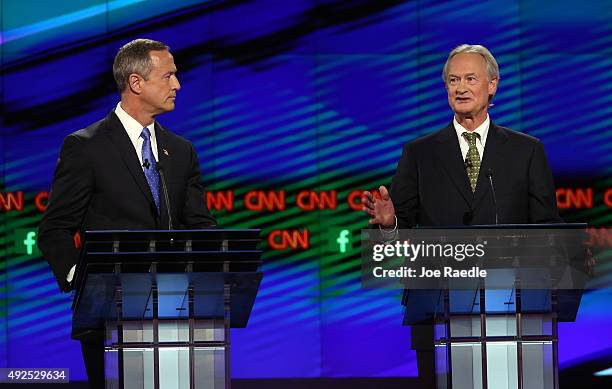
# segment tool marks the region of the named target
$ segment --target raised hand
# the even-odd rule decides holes
[[[380,195],[380,199],[374,197],[371,192],[367,191],[363,192],[361,200],[363,205],[363,211],[371,217],[368,224],[378,224],[384,228],[393,228],[395,224],[395,212],[393,204],[390,198],[389,193],[385,186],[380,186],[379,189]]]

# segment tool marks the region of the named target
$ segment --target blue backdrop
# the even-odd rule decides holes
[[[611,220],[612,78],[612,8],[608,1],[558,1],[550,4],[534,0],[508,1],[362,1],[292,0],[226,1],[96,0],[46,1],[1,0],[1,71],[0,204],[0,367],[70,367],[72,379],[86,379],[78,343],[70,340],[71,296],[60,294],[46,262],[34,251],[29,255],[23,242],[28,231],[35,231],[63,137],[105,116],[118,103],[110,68],[117,49],[132,38],[148,37],[171,45],[182,86],[175,111],[159,117],[160,122],[195,143],[207,189],[213,194],[233,192],[233,208],[212,207],[222,226],[262,228],[265,277],[247,329],[233,330],[232,368],[234,378],[317,377],[399,377],[416,375],[416,355],[410,350],[409,329],[402,326],[398,291],[366,291],[360,288],[358,237],[368,218],[351,207],[349,194],[389,183],[405,142],[441,128],[452,119],[440,73],[449,50],[462,43],[481,43],[491,50],[500,64],[501,80],[490,116],[497,123],[538,137],[544,142],[554,174],[565,219],[605,227]],[[612,324],[610,266],[600,261],[595,290],[585,295],[577,321],[560,326],[560,362],[565,370],[594,359],[610,368],[612,334],[603,330]],[[252,190],[285,191],[285,210],[250,210],[243,197]],[[329,209],[302,210],[296,203],[302,190],[337,192],[337,205]],[[308,234],[308,246],[273,250],[268,240],[276,229]],[[333,243],[340,229],[352,231],[352,248],[343,254]],[[612,243],[604,228],[600,246],[609,247]]]

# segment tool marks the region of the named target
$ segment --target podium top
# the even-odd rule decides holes
[[[260,240],[259,229],[202,229],[198,230],[116,230],[86,231],[75,283],[76,294],[73,303],[73,329],[84,330],[102,327],[105,321],[117,319],[117,306],[122,306],[122,320],[147,319],[152,296],[152,287],[159,291],[160,318],[183,318],[191,289],[196,309],[191,313],[197,318],[223,317],[224,299],[229,296],[231,301],[231,322],[233,327],[245,327],[263,275],[259,270],[261,263],[261,250],[256,249]],[[117,300],[119,291],[122,298]]]
[[[98,242],[119,241],[128,240],[133,241],[138,240],[142,241],[149,240],[193,240],[197,241],[248,240],[259,240],[260,229],[198,229],[196,230],[100,230],[86,231],[84,237],[85,242]]]
[[[460,230],[465,229],[532,229],[586,229],[589,225],[586,223],[545,223],[541,224],[498,224],[476,225],[439,226],[421,226],[416,229],[442,229],[447,230],[452,229],[456,229]]]

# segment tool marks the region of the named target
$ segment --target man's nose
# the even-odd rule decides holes
[[[468,88],[467,87],[467,81],[463,79],[461,79],[458,84],[456,89],[457,93],[462,93],[467,92]]]
[[[179,81],[177,77],[175,75],[174,77],[174,82],[173,89],[177,90],[177,91],[181,89],[181,86]]]

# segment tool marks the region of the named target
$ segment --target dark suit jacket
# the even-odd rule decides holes
[[[152,195],[132,143],[116,114],[112,111],[107,117],[65,138],[56,167],[50,199],[39,228],[38,245],[43,255],[49,262],[60,288],[66,292],[70,287],[66,279],[69,269],[78,262],[79,252],[74,246],[73,236],[77,231],[113,229],[168,229],[167,213],[161,190],[160,215],[157,214]],[[215,220],[206,208],[198,160],[193,146],[189,141],[170,132],[156,122],[155,127],[159,162],[165,173],[174,228],[204,228],[216,226]]]
[[[554,182],[542,144],[536,138],[490,123],[475,193],[471,190],[455,129],[452,123],[444,129],[406,144],[390,189],[390,195],[396,211],[399,228],[410,228],[416,226],[446,226],[495,224],[495,206],[487,173],[491,171],[497,202],[498,220],[500,224],[561,222],[557,209]]]

